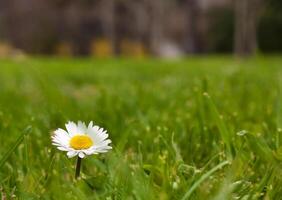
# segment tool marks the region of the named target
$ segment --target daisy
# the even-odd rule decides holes
[[[84,158],[87,155],[97,154],[106,152],[113,148],[109,145],[111,141],[108,137],[107,131],[102,128],[98,126],[93,126],[92,120],[87,127],[83,122],[79,121],[76,125],[74,122],[69,122],[65,125],[66,127],[66,131],[60,128],[55,131],[52,137],[52,144],[56,146],[59,150],[67,152],[67,156],[70,158],[77,156],[80,158]]]
[[[66,151],[69,158],[77,156],[77,161],[75,174],[75,178],[78,178],[80,174],[81,163],[81,159],[88,155],[103,153],[107,152],[109,150],[113,148],[109,145],[111,141],[108,137],[107,131],[102,128],[98,126],[93,126],[92,120],[87,127],[83,122],[79,121],[76,125],[74,122],[69,122],[65,125],[66,127],[66,131],[60,128],[55,131],[52,137],[52,144],[56,146],[60,151]]]

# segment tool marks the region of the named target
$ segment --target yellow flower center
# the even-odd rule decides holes
[[[93,142],[91,138],[87,135],[77,135],[73,137],[72,137],[70,141],[70,147],[72,147],[74,149],[79,150],[83,149],[87,149],[93,145]]]

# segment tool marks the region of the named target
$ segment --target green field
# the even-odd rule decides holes
[[[220,200],[233,199],[266,199],[282,199],[282,56],[260,57],[243,61],[235,60],[231,57],[196,57],[175,61],[168,61],[151,59],[139,60],[120,59],[100,60],[83,58],[79,59],[44,58],[2,59],[0,63],[0,195],[3,199],[52,199],[56,200],[71,199],[143,200],[210,199]],[[63,126],[68,120],[75,121],[81,120],[87,123],[92,120],[98,125],[107,129],[111,137],[113,149],[108,153],[83,159],[82,176],[80,180],[74,180],[75,158],[69,159],[64,152],[58,151],[51,143],[51,136],[54,130]]]

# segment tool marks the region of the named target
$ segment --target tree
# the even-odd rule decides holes
[[[234,46],[234,51],[235,55],[240,56],[249,56],[254,54],[257,48],[257,39],[256,35],[257,33],[256,28],[257,30],[257,24],[260,5],[260,0],[235,0],[235,6],[234,4],[235,12],[235,32],[234,37],[235,35]]]
[[[164,35],[163,34],[163,27],[164,7],[164,1],[160,0],[146,0],[146,1],[150,6],[150,16],[151,18],[150,23],[149,44],[151,51],[152,54],[158,55],[160,50],[161,44],[163,40]]]
[[[197,0],[186,0],[185,5],[187,11],[186,30],[186,35],[184,43],[185,47],[184,47],[186,52],[189,53],[196,53],[198,50],[199,52],[199,47],[198,28],[198,23],[197,19],[198,19],[199,10]]]
[[[102,10],[100,18],[103,23],[102,24],[103,31],[106,38],[110,40],[112,47],[114,47],[114,54],[116,51],[116,41],[115,18],[115,0],[106,0],[108,1],[103,1],[103,3],[101,5],[101,10]]]

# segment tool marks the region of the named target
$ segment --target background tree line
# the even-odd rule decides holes
[[[240,56],[251,55],[258,51],[267,52],[277,52],[282,50],[282,12],[281,14],[282,5],[281,0],[159,0],[49,0],[0,0],[0,41],[10,44],[29,53],[40,53],[51,54],[56,53],[80,55],[92,54],[105,55],[141,55],[150,54],[162,56],[175,56],[189,54],[233,52]]]

